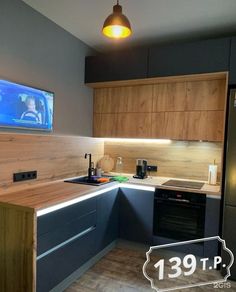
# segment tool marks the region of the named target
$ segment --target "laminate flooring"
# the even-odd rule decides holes
[[[145,246],[129,243],[121,242],[111,251],[92,267],[69,287],[64,291],[69,292],[131,292],[151,292],[156,290],[151,288],[150,282],[143,276],[142,269],[143,265],[146,260],[146,253],[149,249]],[[232,281],[228,281],[221,287],[214,287],[213,284],[183,289],[173,290],[177,292],[201,292],[205,291],[210,292],[225,291],[227,292],[236,291],[236,282]],[[215,276],[218,280],[220,276],[219,271],[213,271],[214,274],[209,275],[201,270],[194,273],[194,277],[198,280],[212,280]],[[176,284],[187,284],[188,277],[176,280]],[[172,254],[176,256],[176,252]],[[161,254],[160,258],[164,258]]]

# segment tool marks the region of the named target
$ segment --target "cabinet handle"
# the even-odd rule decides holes
[[[72,237],[58,245],[57,245],[54,247],[45,252],[38,256],[37,257],[36,259],[39,260],[48,255],[64,246],[81,237],[92,231],[96,228],[96,225],[95,225],[93,226],[92,226],[84,230],[78,234]]]

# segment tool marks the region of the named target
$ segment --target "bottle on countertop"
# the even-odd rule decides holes
[[[120,176],[122,174],[123,170],[123,164],[122,157],[117,157],[116,166],[116,171]]]
[[[216,160],[214,160],[214,164],[210,165],[209,164],[208,179],[208,184],[212,185],[216,185],[217,183],[217,169]]]

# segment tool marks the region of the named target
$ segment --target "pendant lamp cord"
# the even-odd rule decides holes
[[[117,5],[119,5],[119,0],[117,0]]]

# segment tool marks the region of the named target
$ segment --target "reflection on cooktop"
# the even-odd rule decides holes
[[[167,182],[163,183],[163,185],[168,186],[182,187],[184,188],[201,189],[203,187],[204,183],[198,182],[189,181],[173,180],[168,180]]]

